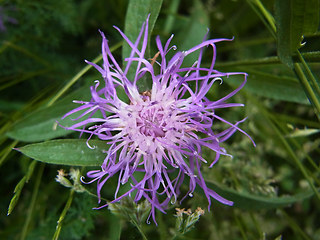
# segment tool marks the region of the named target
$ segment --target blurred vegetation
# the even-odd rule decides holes
[[[100,1],[96,0],[45,0],[41,1],[1,0],[0,5],[0,22],[5,28],[0,29],[0,171],[3,181],[0,191],[0,239],[68,239],[218,239],[289,239],[320,239],[320,197],[319,193],[320,183],[319,93],[320,58],[319,1],[284,1],[289,11],[285,11],[280,0],[186,0],[158,1],[161,7],[151,36],[150,57],[155,55],[155,36],[159,34],[163,41],[175,33],[173,42],[179,50],[185,50],[201,42],[208,29],[210,38],[234,38],[234,40],[217,44],[217,58],[216,69],[225,72],[247,72],[249,76],[247,85],[232,101],[245,103],[245,108],[222,110],[220,115],[232,122],[249,117],[241,126],[256,142],[256,149],[247,137],[238,132],[223,145],[234,158],[222,157],[212,169],[202,166],[205,178],[217,192],[235,202],[235,207],[224,206],[214,201],[208,213],[207,200],[201,190],[180,204],[170,205],[167,214],[157,213],[158,226],[146,223],[145,214],[149,209],[145,202],[136,205],[128,200],[108,209],[92,210],[99,205],[95,196],[95,185],[82,185],[87,190],[81,191],[75,187],[77,179],[69,189],[54,181],[58,170],[63,168],[67,174],[71,171],[69,166],[39,163],[12,149],[34,142],[40,142],[58,137],[65,138],[65,133],[51,135],[53,123],[66,113],[64,108],[73,107],[72,99],[86,95],[80,87],[92,85],[95,79],[100,79],[99,73],[86,67],[84,59],[100,61],[101,39],[98,28],[105,33],[118,61],[122,62],[122,53],[119,47],[122,39],[112,25],[129,32],[125,21],[139,13],[127,9],[131,2],[143,3],[143,0]],[[242,82],[238,77],[224,78],[224,85],[213,85],[208,98],[220,99]],[[117,179],[111,179],[109,188],[105,187],[103,194],[106,199],[112,199]],[[211,152],[204,149],[204,157],[210,162],[214,157]],[[211,56],[207,52],[203,64],[210,64]],[[91,167],[83,167],[79,169],[84,176]],[[226,125],[218,123],[214,127],[222,130]],[[195,61],[191,56],[185,63],[190,65]],[[69,134],[67,138],[78,138],[78,134]],[[300,47],[300,41],[303,34],[304,45]],[[35,133],[32,140],[27,140],[31,133]],[[138,16],[143,19],[145,12]],[[203,215],[198,206],[205,211]],[[60,91],[67,85],[66,91]]]

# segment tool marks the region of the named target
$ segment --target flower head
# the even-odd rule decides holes
[[[144,198],[151,202],[151,214],[155,222],[155,209],[165,212],[168,203],[192,195],[197,185],[201,187],[208,200],[210,208],[211,198],[231,206],[232,202],[223,198],[207,187],[200,169],[202,164],[212,167],[217,161],[221,155],[228,155],[226,151],[219,143],[226,141],[237,130],[248,135],[237,126],[245,119],[233,124],[223,119],[215,113],[215,109],[243,106],[243,104],[225,102],[236,93],[245,85],[247,73],[223,73],[214,69],[216,53],[215,43],[223,41],[229,41],[229,39],[217,39],[205,40],[198,45],[186,51],[177,51],[171,59],[167,59],[168,51],[176,51],[176,46],[170,46],[173,35],[163,45],[158,35],[156,40],[158,58],[151,61],[145,57],[148,38],[148,18],[143,25],[136,42],[131,42],[120,29],[116,28],[132,49],[130,56],[124,60],[128,63],[122,69],[110,51],[106,37],[101,31],[103,63],[102,67],[90,62],[86,62],[95,67],[101,74],[104,80],[103,85],[98,81],[91,88],[92,98],[90,102],[74,101],[83,105],[66,114],[65,117],[79,111],[84,111],[76,120],[82,119],[68,129],[90,134],[89,140],[94,135],[105,141],[109,147],[101,169],[88,172],[88,177],[97,182],[97,193],[100,199],[101,189],[111,177],[118,176],[118,183],[112,203],[116,202],[129,195],[133,195],[135,203]],[[209,100],[206,96],[210,88],[215,82],[222,83],[221,77],[227,77],[233,75],[243,75],[244,80],[238,88],[222,98],[215,101]],[[210,68],[201,67],[203,49],[211,46],[213,54]],[[182,67],[184,58],[194,52],[199,52],[198,59],[192,67]],[[141,79],[146,77],[152,81],[152,86],[149,91],[141,92],[138,86]],[[215,132],[212,128],[214,121],[221,121],[228,125],[227,129],[221,132]],[[186,176],[189,181],[189,191],[184,197],[180,198],[180,188]],[[203,147],[209,148],[216,153],[215,159],[203,159],[202,154]],[[123,89],[128,97],[128,103],[118,97],[119,89]],[[135,71],[134,79],[128,79],[128,72],[133,67]],[[130,184],[130,188],[120,193],[123,184]],[[100,112],[103,117],[94,117],[95,112]],[[159,67],[158,73],[154,64]]]

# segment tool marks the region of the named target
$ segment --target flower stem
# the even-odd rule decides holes
[[[129,214],[131,221],[131,223],[137,228],[141,235],[144,240],[148,240],[141,227],[141,225],[139,225]]]
[[[6,158],[12,150],[18,143],[20,141],[16,140],[12,142],[8,147],[3,149],[0,154],[1,158],[0,156],[0,166],[1,166]]]
[[[261,20],[264,24],[269,30],[273,37],[276,38],[276,28],[275,21],[273,17],[264,6],[261,2],[260,0],[247,0],[247,2],[260,18]]]
[[[70,192],[70,194],[66,204],[59,218],[58,223],[56,227],[56,230],[52,239],[55,240],[57,240],[59,237],[61,231],[62,223],[64,219],[66,214],[70,207],[72,203],[75,190],[73,188]]]
[[[312,73],[311,69],[310,68],[306,62],[303,56],[300,52],[301,51],[297,51],[297,55],[302,64],[306,71],[310,79],[313,86],[315,87],[316,91],[317,94],[320,95],[320,87],[317,81]]]
[[[316,115],[319,120],[320,120],[320,103],[317,97],[303,71],[301,67],[298,63],[294,63],[294,69],[297,76],[300,82],[308,96],[309,100],[312,104],[314,107],[316,111]]]

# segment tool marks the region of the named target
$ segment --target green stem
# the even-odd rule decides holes
[[[148,240],[141,227],[132,217],[130,217],[131,221],[132,224],[137,228],[141,235],[144,240]]]
[[[52,239],[54,240],[58,240],[60,234],[63,221],[72,203],[75,190],[74,192],[73,188],[70,192],[70,194],[65,206],[59,218],[58,223],[56,229],[56,230]]]
[[[0,155],[2,155],[0,159],[0,166],[1,166],[6,158],[12,150],[17,144],[20,141],[16,140],[14,141],[6,148],[0,153]]]
[[[297,55],[304,68],[307,73],[307,76],[308,74],[310,80],[311,80],[312,85],[316,90],[317,95],[320,96],[320,87],[317,81],[312,73],[311,69],[310,68],[306,62],[304,58],[300,52],[301,51],[297,51]]]
[[[308,81],[299,64],[298,63],[294,63],[294,69],[297,76],[301,84],[304,88],[306,92],[309,97],[309,100],[313,105],[316,111],[316,115],[320,121],[320,103]]]
[[[28,209],[27,217],[22,231],[20,239],[23,240],[26,238],[28,230],[32,217],[32,215],[34,211],[35,205],[37,198],[42,177],[44,169],[45,164],[41,163],[39,169],[36,180],[36,183],[35,183],[33,192],[30,205]]]
[[[273,17],[269,12],[264,6],[261,2],[260,0],[254,0],[254,2],[260,10],[267,20],[274,33],[276,32],[276,28],[275,21]]]
[[[294,70],[309,99],[309,100],[314,107],[315,109],[315,113],[318,119],[320,120],[320,105],[319,100],[315,94],[311,86],[310,85],[308,80],[298,63],[294,63]],[[259,8],[260,12],[257,13],[260,17],[260,13],[268,20],[269,26],[269,30],[271,27],[271,32],[274,37],[276,33],[276,28],[275,21],[273,17],[267,10],[263,5],[260,0],[248,0],[248,2],[253,8],[255,7],[251,5],[251,1],[253,1],[255,5]],[[318,85],[315,79],[308,66],[302,57],[298,49],[296,52],[295,52],[305,68],[311,80],[311,81],[318,92],[318,94],[320,94],[320,90]]]
[[[263,5],[260,0],[247,0],[247,2],[260,18],[261,20],[268,29],[274,38],[275,40],[276,38],[276,30],[275,21],[273,17]]]

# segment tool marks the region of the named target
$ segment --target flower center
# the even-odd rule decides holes
[[[139,113],[139,117],[137,119],[137,126],[139,129],[141,134],[146,135],[144,136],[160,137],[164,137],[165,135],[166,130],[164,129],[166,125],[164,117],[165,116],[163,108],[158,104],[155,102],[151,102],[147,101],[149,102],[149,106],[145,106]]]

